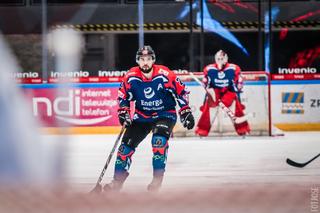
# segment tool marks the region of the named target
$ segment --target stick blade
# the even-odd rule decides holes
[[[101,184],[97,184],[90,192],[90,194],[100,194],[102,191],[102,185]]]
[[[244,123],[245,122],[249,120],[247,119],[248,117],[249,116],[245,115],[241,117],[236,117],[234,121],[236,124]]]
[[[287,164],[288,164],[295,167],[300,168],[302,168],[306,165],[304,164],[298,163],[294,161],[290,160],[292,159],[287,158],[286,160]]]

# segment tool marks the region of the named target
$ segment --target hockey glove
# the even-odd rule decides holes
[[[188,129],[189,130],[193,128],[195,124],[194,118],[191,111],[190,107],[185,107],[181,109],[180,110],[179,112],[180,116],[180,120],[184,127]]]
[[[119,108],[118,111],[118,117],[119,121],[122,126],[125,125],[126,127],[131,125],[132,121],[130,117],[130,109],[126,108]]]

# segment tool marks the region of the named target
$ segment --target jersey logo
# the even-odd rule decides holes
[[[225,77],[225,73],[223,72],[218,72],[218,77],[219,79],[223,79]]]
[[[163,75],[168,76],[169,72],[161,68],[160,67],[159,72],[161,74],[165,74]]]
[[[178,78],[177,78],[174,80],[182,86],[184,85],[180,79]]]
[[[160,89],[163,89],[163,87],[161,83],[159,83],[157,88],[158,92]]]
[[[144,89],[144,94],[147,99],[151,99],[155,94],[155,93],[151,87],[148,87]]]
[[[133,98],[133,94],[130,92],[128,92],[129,97],[128,98],[128,99],[130,102]]]

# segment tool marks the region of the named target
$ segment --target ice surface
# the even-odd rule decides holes
[[[197,138],[170,138],[170,144],[168,162],[163,187],[159,193],[146,193],[146,187],[152,177],[152,168],[151,163],[152,151],[150,141],[150,136],[140,144],[134,156],[130,175],[121,193],[93,194],[88,193],[94,186],[114,143],[117,135],[69,135],[68,140],[60,140],[64,137],[48,135],[43,135],[43,143],[49,148],[57,143],[64,143],[68,148],[65,152],[66,171],[64,178],[68,184],[55,186],[51,188],[8,188],[0,185],[0,212],[76,212],[80,213],[95,212],[147,213],[151,212],[164,213],[192,213],[196,212],[215,213],[290,213],[319,212],[320,184],[319,179],[320,173],[319,169],[320,159],[316,160],[306,167],[302,169],[292,167],[286,164],[287,157],[299,162],[304,162],[318,154],[320,149],[319,138],[320,132],[297,132],[293,133],[286,133],[284,137],[210,138],[203,139]],[[113,173],[115,155],[105,175],[104,183],[111,181]]]
[[[306,167],[302,169],[292,167],[286,164],[286,158],[288,157],[298,162],[305,162],[320,152],[320,132],[286,132],[285,136],[277,137],[252,137],[242,138],[238,137],[220,138],[171,138],[169,142],[169,149],[167,167],[163,186],[163,190],[194,188],[203,189],[228,185],[245,186],[249,184],[281,184],[281,183],[302,185],[319,183],[320,171],[320,159],[316,160]],[[102,169],[116,139],[116,135],[75,135],[69,137],[66,161],[66,181],[79,190],[86,190],[93,187]],[[125,186],[124,190],[145,190],[146,186],[152,177],[152,163],[151,134],[139,146],[133,156],[133,162],[130,171],[130,175]],[[115,155],[104,177],[104,182],[112,181]]]

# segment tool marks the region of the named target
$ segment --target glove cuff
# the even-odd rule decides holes
[[[185,106],[181,108],[180,107],[179,113],[180,115],[186,113],[187,112],[191,112],[191,108],[187,105]]]
[[[128,107],[120,107],[120,109],[119,107],[117,111],[119,112],[117,113],[121,112],[126,111],[130,113],[130,108]]]

